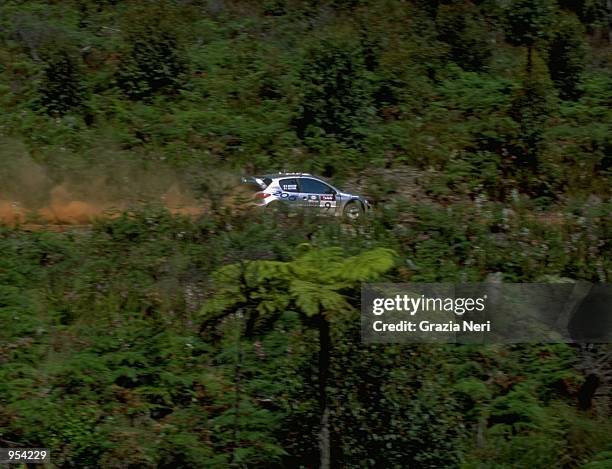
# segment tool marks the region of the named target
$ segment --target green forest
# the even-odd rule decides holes
[[[571,344],[363,344],[359,333],[362,282],[612,282],[612,2],[602,0],[0,0],[0,448],[51,448],[51,467],[108,468],[574,468],[612,468],[612,347]],[[240,176],[286,171],[311,172],[370,199],[373,214],[354,224],[337,217],[280,216],[247,206],[239,195]]]

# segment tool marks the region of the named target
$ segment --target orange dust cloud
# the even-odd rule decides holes
[[[174,184],[161,196],[161,200],[169,211],[174,214],[178,214],[190,216],[197,216],[202,214],[204,210],[201,203],[199,203],[196,199],[182,191],[178,184]]]
[[[81,200],[74,200],[64,185],[61,185],[54,188],[51,192],[51,199],[50,203],[47,207],[41,208],[38,212],[42,219],[50,223],[61,224],[87,224],[92,222],[94,218],[104,216],[105,207]]]
[[[19,202],[4,199],[0,199],[0,223],[11,226],[22,225],[27,222],[29,226],[62,225],[88,225],[98,218],[112,218],[118,215],[120,211],[125,210],[134,205],[125,202],[93,201],[88,197],[77,197],[64,185],[60,185],[53,188],[50,192],[49,203],[39,209],[27,209]],[[188,194],[175,183],[158,199],[171,213],[194,217],[201,215],[205,210],[203,204]]]
[[[4,223],[10,225],[18,224],[23,223],[26,217],[26,211],[16,202],[8,201],[4,200],[0,200],[0,223]]]

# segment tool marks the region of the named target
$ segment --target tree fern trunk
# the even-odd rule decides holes
[[[329,412],[327,396],[327,387],[329,372],[331,346],[330,327],[329,323],[325,317],[321,316],[319,322],[319,396],[320,418],[319,440],[320,460],[320,469],[330,469],[331,449],[329,423]]]

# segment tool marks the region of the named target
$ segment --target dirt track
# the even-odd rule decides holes
[[[115,218],[123,211],[133,208],[105,207],[96,206],[80,201],[72,201],[60,206],[45,207],[35,210],[27,210],[16,204],[11,204],[0,200],[0,224],[11,226],[18,226],[22,229],[32,231],[36,230],[63,231],[69,228],[74,230],[81,227],[90,226],[94,220],[102,218]],[[205,211],[203,207],[193,206],[166,206],[170,213],[192,216],[201,215]]]
[[[176,187],[172,187],[166,192],[155,199],[136,201],[92,200],[76,197],[62,185],[56,187],[50,192],[49,201],[43,206],[37,207],[27,206],[17,200],[5,198],[0,198],[0,223],[11,226],[19,225],[22,229],[31,230],[43,230],[62,231],[68,227],[80,227],[90,225],[95,219],[116,217],[122,212],[131,210],[146,203],[152,203],[161,205],[167,208],[171,213],[196,216],[204,213],[204,206],[193,198],[183,193]]]

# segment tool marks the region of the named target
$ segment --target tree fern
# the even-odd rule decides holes
[[[293,309],[299,313],[305,326],[316,328],[319,336],[318,379],[318,389],[320,420],[319,440],[320,454],[320,467],[325,468],[330,466],[331,443],[330,438],[329,409],[327,403],[327,385],[329,378],[332,345],[331,332],[332,319],[336,316],[351,311],[351,306],[342,291],[346,289],[357,287],[362,281],[372,281],[394,266],[395,254],[391,249],[379,248],[364,252],[356,256],[346,257],[342,249],[335,247],[316,249],[303,244],[300,248],[301,253],[293,260],[288,262],[270,261],[249,261],[223,267],[214,275],[217,286],[216,294],[203,307],[202,312],[205,322],[215,321],[238,310],[245,313],[247,321],[247,334],[257,321],[264,321],[270,328],[285,310]]]

